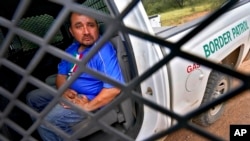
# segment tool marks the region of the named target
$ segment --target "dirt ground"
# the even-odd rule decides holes
[[[209,132],[218,136],[227,141],[229,140],[229,131],[230,125],[235,124],[246,124],[250,125],[250,96],[250,91],[246,91],[227,101],[226,104],[224,112],[221,118],[209,127],[205,127],[204,129]],[[206,141],[209,140],[202,137],[197,134],[185,129],[182,129],[169,135],[163,140],[166,141]],[[250,74],[250,60],[249,60],[247,61],[246,61],[240,66],[239,71],[245,72]],[[234,80],[233,85],[237,87],[238,81]]]

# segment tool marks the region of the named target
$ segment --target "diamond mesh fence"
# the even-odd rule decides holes
[[[190,32],[174,44],[157,37],[135,29],[125,26],[123,20],[137,5],[141,1],[136,0],[131,2],[121,13],[118,12],[113,1],[89,0],[77,2],[69,0],[52,0],[45,3],[48,4],[55,4],[62,8],[57,8],[40,13],[32,13],[33,2],[29,0],[18,1],[12,16],[0,16],[0,47],[1,83],[0,92],[1,104],[0,115],[1,119],[0,124],[1,129],[0,140],[18,140],[27,141],[40,140],[37,129],[41,123],[48,126],[66,140],[71,141],[77,139],[83,134],[87,132],[94,126],[98,127],[102,132],[93,132],[93,135],[87,136],[79,140],[135,140],[140,129],[143,117],[143,106],[147,107],[154,110],[167,117],[171,117],[178,123],[160,132],[158,132],[144,139],[145,140],[157,140],[179,129],[186,128],[210,140],[223,140],[219,138],[189,121],[194,117],[227,100],[248,89],[249,85],[249,76],[230,69],[206,60],[181,50],[181,46],[190,40],[197,34],[219,17],[235,4],[237,1],[229,1],[222,7],[203,21]],[[61,96],[63,92],[76,78],[81,72],[76,73],[64,86],[57,90],[48,83],[48,76],[56,73],[58,60],[65,58],[73,62],[77,62],[77,60],[70,58],[62,50],[66,48],[72,39],[69,35],[68,28],[66,21],[70,12],[84,13],[95,18],[100,22],[114,27],[109,33],[103,34],[103,38],[100,42],[81,63],[85,62],[98,51],[102,44],[111,39],[117,33],[123,35],[127,53],[123,58],[126,62],[125,66],[135,67],[135,64],[128,61],[135,56],[129,54],[131,51],[131,43],[127,37],[130,35],[161,45],[169,49],[170,53],[145,71],[139,74],[135,68],[125,73],[129,76],[125,85],[121,84],[103,75],[84,66],[80,67],[85,71],[120,88],[122,92],[116,99],[99,111],[95,113],[90,113],[72,105],[75,110],[84,113],[88,115],[86,122],[81,123],[73,134],[69,135],[47,122],[43,120],[46,115],[58,102],[62,101],[66,102]],[[205,66],[239,79],[243,82],[241,86],[229,92],[221,97],[182,116],[143,97],[140,88],[140,84],[171,61],[174,57],[179,57],[196,62]],[[37,113],[28,106],[25,101],[25,94],[36,88],[40,88],[52,94],[54,98],[46,108],[41,113]],[[132,116],[117,114],[118,123],[110,125],[104,122],[101,118],[113,110],[120,111],[129,105],[122,106],[119,104],[124,103],[129,100],[134,107],[130,111]],[[132,123],[125,123],[126,119],[132,119]],[[31,115],[37,119],[32,122]],[[146,91],[151,92],[150,88]],[[106,27],[111,30],[110,26]],[[50,68],[54,65],[54,69]]]

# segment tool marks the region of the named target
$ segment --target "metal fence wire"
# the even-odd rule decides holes
[[[123,20],[133,9],[138,4],[139,0],[133,0],[120,14],[114,7],[114,1],[110,0],[105,1],[93,0],[82,1],[62,0],[56,0],[46,1],[47,7],[52,14],[36,13],[29,11],[33,3],[31,0],[15,1],[18,5],[7,5],[3,7],[13,6],[14,11],[12,16],[0,16],[0,38],[1,43],[0,50],[1,80],[0,95],[1,100],[0,125],[1,129],[0,136],[0,140],[4,141],[13,140],[31,141],[36,140],[40,140],[36,131],[37,127],[41,124],[48,126],[57,133],[63,136],[66,140],[71,141],[76,139],[82,134],[88,131],[90,127],[97,126],[105,133],[97,136],[92,140],[135,140],[136,134],[138,133],[143,115],[139,110],[143,110],[143,106],[149,107],[163,114],[176,120],[176,124],[168,128],[145,139],[146,140],[156,140],[164,137],[169,134],[180,129],[185,128],[202,136],[210,140],[224,140],[219,137],[190,122],[192,118],[215,106],[232,98],[242,92],[249,89],[250,76],[222,66],[209,61],[181,50],[182,46],[229,9],[234,6],[237,0],[232,0],[228,2],[204,20],[189,33],[175,43],[166,41],[160,38],[126,26],[123,24]],[[79,69],[93,75],[118,87],[122,90],[121,94],[113,101],[101,110],[95,113],[91,113],[84,111],[77,107],[72,105],[75,110],[82,112],[88,115],[88,119],[70,136],[42,119],[60,101],[68,102],[61,98],[63,92],[76,78],[82,71],[78,71],[63,87],[57,90],[45,83],[44,78],[56,72],[56,65],[59,59],[63,58],[79,64],[84,64],[96,53],[103,43],[111,39],[113,35],[118,33],[124,36],[125,44],[131,45],[126,35],[132,35],[137,37],[160,45],[169,49],[170,53],[143,73],[138,75],[135,70],[129,74],[133,77],[130,77],[125,84],[121,84],[99,73],[88,68],[83,65],[79,65]],[[139,88],[140,84],[156,72],[175,57],[180,57],[188,60],[193,61],[241,80],[243,84],[215,100],[208,103],[184,115],[180,115],[143,97]],[[81,61],[76,60],[68,56],[63,50],[68,42],[62,45],[63,38],[67,38],[68,33],[62,31],[69,14],[73,11],[86,14],[95,18],[102,23],[113,26],[112,30],[108,25],[109,32],[103,34],[102,39],[92,51]],[[102,121],[102,117],[107,113],[129,99],[137,107],[131,111],[136,118],[132,127],[130,127],[126,130],[118,126],[111,126]],[[48,106],[40,113],[34,112],[25,102],[25,95],[31,90],[36,88],[44,89],[54,95],[54,98]],[[53,69],[47,73],[48,68],[39,66],[44,63],[44,58],[47,56],[54,57],[55,64]],[[46,29],[36,29],[42,25],[37,25],[38,20],[45,23]],[[57,12],[52,10],[49,4],[59,7]],[[14,48],[10,48],[11,45],[20,49],[12,54]],[[48,66],[52,65],[50,61],[43,66]],[[32,115],[36,120],[32,121],[29,116]],[[9,3],[1,2],[1,5]],[[106,139],[107,135],[111,137]]]

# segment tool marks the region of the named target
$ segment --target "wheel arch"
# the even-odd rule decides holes
[[[243,44],[240,45],[232,52],[226,57],[221,61],[222,64],[228,66],[232,68],[238,68],[238,67],[240,64],[240,62],[248,58],[246,57],[249,55],[245,55],[247,56],[243,58],[239,56],[242,55],[243,55],[245,45]]]

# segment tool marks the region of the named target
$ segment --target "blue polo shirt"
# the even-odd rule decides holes
[[[120,67],[118,61],[116,54],[116,51],[113,46],[110,42],[106,42],[103,46],[89,61],[87,64],[88,67],[92,69],[102,73],[109,77],[110,77],[122,83],[124,82],[124,81]],[[87,96],[89,100],[91,100],[100,92],[102,88],[110,88],[115,87],[111,85],[98,79],[91,75],[86,73],[82,73],[70,86],[70,90],[71,89],[75,90],[78,94],[83,94]],[[66,61],[67,60],[63,60],[59,63],[58,68],[58,74],[70,76],[73,75],[77,68],[76,64]],[[78,42],[73,42],[65,51],[78,59],[81,59],[85,57],[88,53],[91,50],[92,46],[87,48],[82,52],[78,54],[78,49],[80,45]]]

